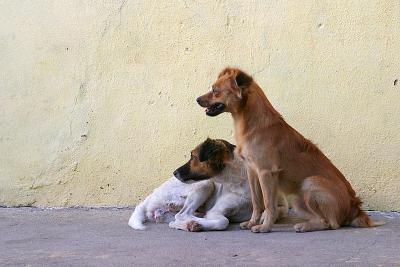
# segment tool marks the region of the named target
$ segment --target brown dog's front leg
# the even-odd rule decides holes
[[[270,232],[276,219],[277,213],[276,207],[277,209],[278,180],[279,174],[281,170],[277,168],[273,168],[270,170],[260,170],[258,173],[258,177],[260,184],[262,192],[264,203],[265,210],[262,215],[264,219],[262,224],[256,225],[251,228],[251,231],[256,233],[263,232]]]
[[[252,205],[253,209],[251,219],[248,221],[243,222],[240,224],[240,228],[243,229],[251,229],[254,225],[258,225],[260,222],[261,215],[263,210],[264,210],[263,197],[259,181],[258,180],[256,172],[250,168],[247,168],[248,178],[251,193]]]

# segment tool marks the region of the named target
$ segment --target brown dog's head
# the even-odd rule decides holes
[[[206,108],[206,114],[209,116],[216,116],[224,112],[229,112],[233,113],[237,111],[242,106],[244,102],[246,97],[245,93],[246,89],[250,86],[253,81],[252,77],[240,70],[235,68],[226,68],[220,73],[216,82],[212,86],[211,91],[201,96],[196,99],[199,105]]]
[[[222,171],[225,167],[226,163],[234,158],[233,153],[235,146],[224,140],[218,139],[208,139],[199,145],[193,150],[191,152],[191,157],[189,161],[185,164],[173,172],[175,177],[183,182],[206,180],[216,175]]]

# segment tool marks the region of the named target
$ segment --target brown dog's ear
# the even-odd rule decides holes
[[[251,84],[253,80],[251,76],[247,74],[240,70],[237,70],[237,73],[235,79],[236,85],[241,88],[245,88],[251,85]]]
[[[220,73],[218,77],[219,78],[225,75],[229,75],[231,77],[232,81],[237,92],[237,96],[242,99],[242,94],[244,89],[250,86],[253,80],[251,76],[240,70],[241,69],[227,67],[223,70]]]
[[[231,74],[233,73],[233,69],[229,67],[227,67],[221,71],[218,76],[218,78],[219,78],[227,74]]]
[[[238,69],[237,69],[235,73],[234,80],[236,87],[237,95],[241,100],[243,97],[243,92],[244,92],[246,88],[250,86],[253,80],[252,77],[242,71]]]
[[[210,159],[215,159],[222,151],[220,150],[223,150],[222,146],[216,142],[216,141],[209,138],[207,138],[207,139],[201,146],[199,150],[199,161],[202,162],[203,162]]]
[[[239,69],[227,67],[221,71],[218,76],[218,78],[219,78],[225,75],[229,75],[232,76],[235,80],[237,86],[240,87],[246,87],[250,86],[253,80],[252,77]]]

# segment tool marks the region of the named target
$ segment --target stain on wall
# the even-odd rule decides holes
[[[206,117],[203,110],[196,105],[195,98],[209,88],[220,70],[227,65],[240,67],[252,74],[274,105],[290,124],[316,143],[344,173],[364,201],[365,209],[400,210],[400,171],[400,92],[398,84],[400,73],[400,1],[223,1],[49,1],[4,1],[0,4],[0,204],[14,206],[131,205],[139,201],[170,176],[175,168],[185,162],[191,148],[208,136],[233,141],[232,120],[227,114],[214,118]]]

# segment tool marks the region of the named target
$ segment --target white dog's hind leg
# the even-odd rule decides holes
[[[141,203],[135,207],[135,209],[130,218],[128,223],[131,228],[138,230],[145,230],[146,227],[144,226],[143,222],[145,221],[146,217],[146,201],[142,203]]]

